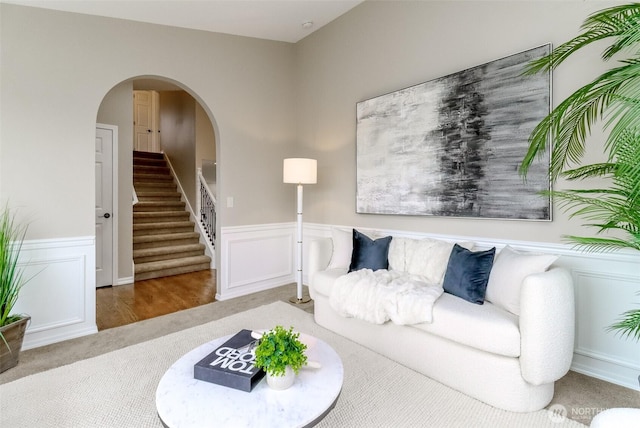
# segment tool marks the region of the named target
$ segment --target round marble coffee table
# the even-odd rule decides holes
[[[226,336],[207,343],[187,353],[169,368],[160,381],[156,393],[156,405],[159,417],[164,426],[172,428],[207,427],[303,427],[316,425],[335,405],[342,387],[343,379],[343,365],[337,353],[325,342],[310,335],[300,334],[300,340],[307,345],[307,356],[309,361],[318,361],[321,365],[321,369],[301,368],[293,386],[283,391],[272,390],[267,384],[265,378],[258,383],[250,393],[195,379],[193,375],[193,366],[232,336]]]

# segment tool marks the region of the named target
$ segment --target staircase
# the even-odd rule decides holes
[[[135,267],[135,281],[168,276],[210,269],[211,258],[205,255],[205,246],[199,242],[199,236],[187,210],[175,183],[170,169],[162,153],[154,153],[133,151],[133,183],[139,202],[133,207],[133,256]]]

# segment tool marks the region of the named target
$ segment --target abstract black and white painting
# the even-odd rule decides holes
[[[528,61],[550,54],[551,46],[545,45],[411,87],[357,103],[357,213],[443,216],[510,219],[551,220],[550,198],[539,196],[540,191],[550,189],[548,155],[531,166],[525,182],[517,170],[528,148],[528,138],[535,126],[550,112],[551,82],[550,73],[523,76],[523,71]]]

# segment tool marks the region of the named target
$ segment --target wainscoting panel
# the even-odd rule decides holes
[[[627,260],[623,257],[616,259],[609,256],[601,258],[591,255],[591,257],[567,256],[561,262],[571,269],[574,279],[576,299],[576,343],[572,368],[576,371],[640,391],[640,344],[630,338],[622,338],[619,333],[608,331],[607,327],[617,320],[622,313],[640,305],[640,260],[631,258]]]
[[[15,307],[15,312],[31,315],[31,322],[26,332],[23,349],[28,349],[97,332],[95,320],[95,258],[93,237],[52,240],[39,240],[25,241],[22,248],[20,263],[24,270],[24,278],[32,278],[23,288]]]
[[[221,279],[216,296],[216,300],[224,300],[295,282],[295,224],[274,224],[254,226],[221,228]]]

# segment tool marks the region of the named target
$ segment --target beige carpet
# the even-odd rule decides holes
[[[319,337],[331,345],[342,358],[345,369],[345,379],[342,393],[335,408],[319,425],[323,427],[541,427],[583,427],[579,423],[566,419],[560,420],[547,410],[523,414],[499,410],[468,397],[393,362],[315,324],[311,315],[284,303],[278,302],[271,304],[71,364],[18,379],[0,386],[0,427],[162,427],[156,413],[154,397],[157,384],[168,367],[186,352],[215,337],[233,333],[242,328],[259,329],[281,324]],[[209,421],[208,426],[216,426],[215,421]]]

